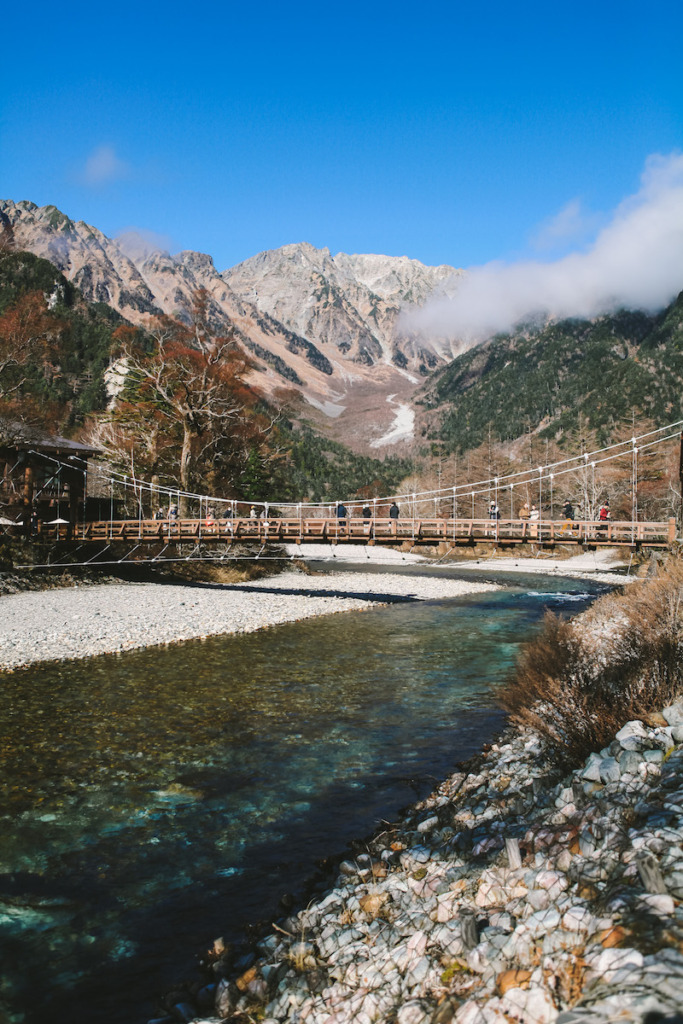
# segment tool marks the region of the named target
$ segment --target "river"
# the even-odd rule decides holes
[[[157,1014],[155,997],[179,978],[198,979],[196,959],[219,936],[237,939],[246,924],[282,917],[284,905],[301,900],[322,873],[321,860],[342,854],[349,839],[362,837],[428,791],[500,728],[504,718],[496,705],[495,688],[508,674],[520,642],[531,635],[546,607],[569,614],[582,609],[605,587],[577,580],[508,576],[504,590],[441,602],[417,602],[308,620],[262,631],[73,662],[42,665],[3,676],[0,700],[0,954],[0,1010],[12,1024],[35,1024],[38,1020],[138,1024]]]

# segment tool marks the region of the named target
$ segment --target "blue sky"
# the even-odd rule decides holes
[[[306,3],[142,3],[48,5],[38,0],[24,16],[5,14],[0,115],[0,197],[51,204],[113,236],[130,227],[163,235],[172,250],[189,248],[211,253],[220,270],[265,249],[303,240],[336,251],[404,254],[427,263],[470,266],[496,259],[553,258],[588,243],[622,198],[635,192],[647,157],[683,149],[683,79],[680,68],[683,8],[678,0],[538,2]]]

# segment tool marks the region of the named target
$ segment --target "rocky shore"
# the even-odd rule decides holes
[[[342,863],[334,889],[295,916],[281,921],[236,963],[219,938],[210,957],[208,985],[173,993],[159,1022],[230,1019],[275,1024],[370,1024],[381,1021],[409,1024],[496,1024],[519,1020],[523,1024],[600,1024],[607,1021],[680,1020],[683,1009],[683,701],[644,721],[629,721],[606,748],[590,755],[580,768],[561,778],[549,767],[542,741],[531,732],[512,730],[413,809],[401,823],[380,834],[352,859]]]
[[[249,632],[277,624],[337,612],[357,610],[398,601],[443,599],[496,589],[495,584],[435,578],[428,576],[368,573],[309,575],[300,571],[288,571],[276,576],[229,585],[205,583],[113,583],[0,595],[0,669],[14,669],[37,662],[85,657],[223,634]]]

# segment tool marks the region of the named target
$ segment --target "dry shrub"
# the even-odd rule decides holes
[[[540,634],[523,649],[513,678],[502,691],[502,701],[513,723],[536,730],[548,740],[552,758],[564,769],[580,764],[590,752],[606,746],[627,720],[644,717],[674,701],[683,688],[683,628],[680,617],[683,588],[683,565],[672,560],[656,579],[630,585],[623,593],[613,593],[598,599],[587,613],[569,622],[547,614]]]

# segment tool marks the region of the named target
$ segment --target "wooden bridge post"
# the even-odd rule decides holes
[[[28,457],[24,470],[23,491],[23,501],[25,506],[29,508],[31,507],[33,501],[34,491],[34,466]]]

